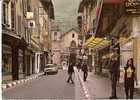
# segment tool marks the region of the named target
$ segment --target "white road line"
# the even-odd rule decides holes
[[[90,94],[89,96],[88,90],[85,85],[80,74],[78,72],[79,79],[80,77],[80,81],[82,84],[83,90],[85,94],[85,97],[89,100],[90,100]]]

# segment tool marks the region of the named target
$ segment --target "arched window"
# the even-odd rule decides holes
[[[73,39],[73,42],[72,40],[70,46],[72,47],[76,47],[76,43]]]
[[[75,36],[74,32],[72,35],[72,38],[76,37]]]

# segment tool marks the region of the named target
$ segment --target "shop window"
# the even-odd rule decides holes
[[[23,51],[21,50],[19,50],[19,55],[18,59],[19,65],[19,78],[23,78],[24,77],[23,66]]]
[[[2,69],[2,73],[5,74],[11,74],[12,70],[12,64],[11,66],[12,62],[12,58],[10,54],[3,54],[2,59],[2,67],[3,65]]]
[[[5,83],[12,80],[12,55],[8,53],[3,53],[2,56],[2,83]]]

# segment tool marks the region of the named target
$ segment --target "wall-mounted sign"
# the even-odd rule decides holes
[[[126,0],[125,3],[125,10],[127,14],[140,14],[140,0]]]
[[[28,20],[32,20],[34,16],[33,12],[27,12],[26,15],[26,19]]]
[[[35,28],[35,21],[34,20],[30,20],[29,22],[28,20],[28,28]]]

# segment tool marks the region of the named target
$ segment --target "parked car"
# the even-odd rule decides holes
[[[57,74],[58,72],[58,66],[53,64],[47,64],[44,69],[44,72],[45,76],[47,74]]]
[[[54,63],[54,66],[55,64],[58,68],[59,69],[63,69],[62,65]]]
[[[61,65],[57,65],[58,67],[58,69],[63,69],[63,66]]]

